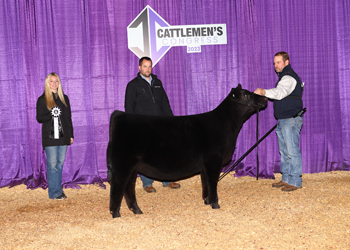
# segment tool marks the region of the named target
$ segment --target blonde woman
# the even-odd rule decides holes
[[[68,96],[64,95],[60,79],[56,73],[49,73],[45,80],[45,89],[43,94],[38,98],[36,106],[36,118],[39,123],[42,123],[42,145],[46,153],[47,161],[47,177],[49,198],[52,199],[62,200],[67,198],[63,191],[61,183],[62,181],[62,171],[66,153],[67,146],[73,143],[73,127],[71,117],[71,109]]]

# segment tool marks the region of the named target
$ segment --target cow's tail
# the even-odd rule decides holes
[[[111,114],[109,128],[109,140],[107,150],[107,178],[109,183],[111,183],[112,177],[111,171],[112,167],[111,157],[112,153],[112,143],[113,133],[115,126],[116,117],[124,112],[116,110]]]
[[[118,110],[116,110],[111,114],[110,118],[109,129],[109,141],[112,141],[114,128],[115,126],[116,117],[121,114],[125,112],[123,112]]]

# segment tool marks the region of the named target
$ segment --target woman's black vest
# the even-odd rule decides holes
[[[284,67],[284,68],[278,75],[279,79],[276,85],[277,87],[277,85],[282,78],[283,76],[287,75],[293,77],[297,82],[295,89],[294,89],[290,95],[280,100],[275,100],[273,101],[274,111],[274,115],[276,119],[285,119],[294,117],[303,107],[303,103],[301,98],[303,89],[301,80],[291,67],[292,66],[288,65]]]

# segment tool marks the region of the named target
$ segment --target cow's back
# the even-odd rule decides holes
[[[207,156],[214,154],[223,155],[225,147],[222,145],[226,139],[225,130],[211,112],[198,115],[182,116],[149,116],[124,113],[116,113],[113,123],[114,128],[113,137],[113,151],[116,158],[124,164],[129,163],[135,164],[135,166],[140,173],[144,174],[156,179],[167,180],[180,179],[198,173],[202,170],[204,162]]]

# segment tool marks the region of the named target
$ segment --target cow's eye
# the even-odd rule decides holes
[[[245,99],[247,96],[248,95],[244,95]]]

